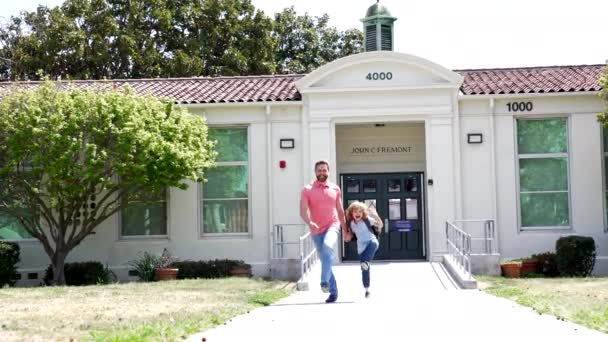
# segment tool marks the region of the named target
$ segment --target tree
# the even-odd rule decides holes
[[[249,0],[67,0],[59,7],[39,6],[36,11],[23,13],[0,25],[0,57],[13,61],[0,64],[0,74],[3,79],[18,79],[37,80],[42,73],[53,79],[81,79],[214,76],[253,75],[294,72],[304,73],[335,59],[362,51],[362,33],[355,29],[342,32],[328,25],[329,16],[312,17],[307,14],[299,17],[292,6],[276,14],[274,20],[255,8]]]
[[[320,17],[312,17],[306,13],[298,16],[293,6],[275,14],[275,23],[273,35],[278,41],[278,47],[275,58],[277,73],[307,73],[324,64],[345,56],[363,51],[363,35],[360,30],[352,29],[342,32],[328,25],[329,17],[326,13]]]
[[[604,103],[606,108],[604,112],[598,114],[598,120],[602,123],[604,127],[608,127],[608,65],[604,70],[599,80],[599,82],[601,89],[600,96]]]
[[[203,119],[188,114],[184,109],[151,97],[139,97],[131,90],[96,91],[79,89],[46,81],[35,89],[26,90],[15,88],[0,101],[0,209],[18,220],[28,233],[40,241],[51,262],[55,284],[65,284],[64,265],[66,256],[103,222],[127,205],[126,195],[144,191],[160,191],[168,187],[186,188],[185,180],[202,181],[202,170],[213,165],[216,153],[207,137],[207,128]]]
[[[25,12],[17,17],[13,17],[0,28],[0,57],[9,58],[14,61],[9,70],[5,70],[5,79],[38,79],[41,73],[53,79],[90,79],[235,75],[268,74],[274,72],[274,52],[277,44],[270,35],[272,28],[272,20],[259,11],[247,0],[66,0],[61,7],[39,6],[35,12]]]

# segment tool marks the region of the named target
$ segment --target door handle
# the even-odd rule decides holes
[[[384,221],[385,233],[387,233],[388,235],[389,229],[389,221],[386,217]]]

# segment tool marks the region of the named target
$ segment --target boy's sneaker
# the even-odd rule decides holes
[[[361,268],[364,272],[365,271],[369,270],[370,266],[369,262],[365,261],[363,262],[361,262]]]
[[[336,295],[338,294],[330,294],[328,298],[327,298],[325,302],[328,303],[332,303],[336,301],[338,296]]]
[[[365,298],[369,298],[371,294],[370,293],[367,289],[365,292]]]
[[[329,285],[326,283],[321,283],[321,289],[323,293],[328,293],[329,291]]]

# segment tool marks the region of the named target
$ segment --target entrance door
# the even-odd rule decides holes
[[[365,202],[369,207],[374,206],[384,223],[384,227],[380,236],[380,246],[375,258],[377,260],[397,260],[420,259],[424,258],[423,244],[425,231],[424,218],[424,199],[423,188],[424,174],[419,172],[410,173],[358,174],[342,174],[341,179],[343,198],[345,209],[351,202],[358,201]],[[344,260],[358,260],[356,242],[343,242],[343,249],[342,254]]]

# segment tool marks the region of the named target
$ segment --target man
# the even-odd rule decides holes
[[[321,274],[321,288],[324,293],[330,292],[330,296],[326,299],[326,303],[332,303],[336,301],[338,296],[337,284],[332,269],[334,250],[340,231],[340,227],[345,230],[345,218],[340,189],[337,185],[328,181],[329,173],[329,165],[327,161],[322,160],[315,163],[315,167],[316,181],[304,187],[301,193],[300,208],[300,216],[309,227],[316,249],[319,254],[322,269]]]

